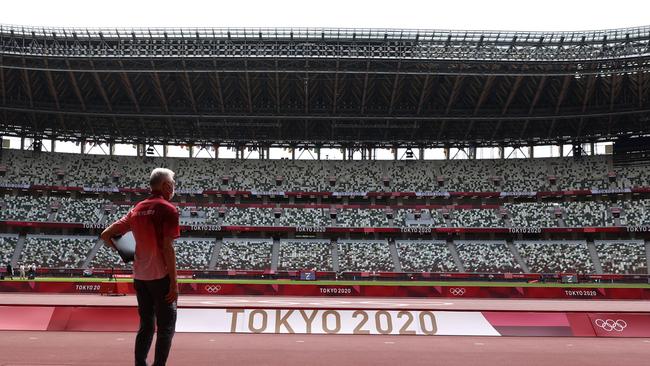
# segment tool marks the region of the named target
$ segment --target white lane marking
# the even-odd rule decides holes
[[[214,342],[217,340],[213,339],[210,339],[209,342]]]
[[[384,344],[395,344],[395,342],[394,342],[386,341],[388,342],[384,342]]]
[[[478,342],[473,344],[476,346],[482,346],[485,344],[483,343]]]
[[[125,339],[123,338],[116,338],[117,341],[122,341]]]
[[[572,344],[567,344],[567,347],[571,347],[574,345]]]
[[[30,337],[27,339],[32,340],[36,340],[39,338],[35,337]]]
[[[642,342],[646,343],[650,343],[650,340],[645,340]]]
[[[298,340],[298,341],[295,342],[297,343],[302,343],[306,342],[302,340]]]

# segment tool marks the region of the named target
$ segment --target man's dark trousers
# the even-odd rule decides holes
[[[175,326],[177,314],[176,309],[176,302],[170,304],[166,302],[165,297],[169,291],[170,280],[168,276],[161,279],[148,281],[134,279],[134,285],[136,292],[138,304],[138,310],[140,318],[140,327],[136,337],[135,348],[135,366],[146,366],[146,359],[153,340],[154,330],[154,319],[157,326],[157,334],[155,350],[155,357],[153,366],[162,366],[166,364],[175,330]]]

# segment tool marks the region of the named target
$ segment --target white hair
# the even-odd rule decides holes
[[[150,179],[150,186],[153,187],[157,186],[167,178],[173,180],[175,175],[175,174],[172,170],[165,168],[156,168],[151,172]]]

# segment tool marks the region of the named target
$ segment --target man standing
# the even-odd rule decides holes
[[[180,236],[179,216],[177,208],[169,202],[174,197],[174,172],[168,169],[157,168],[152,171],[150,178],[151,196],[135,205],[125,216],[114,223],[101,233],[101,238],[107,245],[114,248],[112,238],[132,231],[136,244],[135,258],[133,263],[134,285],[137,296],[140,324],[135,343],[135,366],[146,366],[146,359],[153,340],[154,330],[154,318],[158,329],[156,342],[154,366],[161,366],[166,364],[175,330],[176,316],[176,303],[178,296],[175,253],[173,246],[173,240]]]
[[[26,271],[25,266],[22,262],[19,267],[20,273],[20,279],[26,279]]]
[[[10,277],[13,281],[13,269],[11,265],[11,262],[8,262],[6,266],[6,272],[7,277]]]

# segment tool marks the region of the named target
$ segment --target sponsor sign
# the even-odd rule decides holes
[[[623,188],[621,189],[593,189],[589,192],[594,195],[601,194],[615,194],[630,193],[632,192],[630,188]]]
[[[418,233],[422,234],[427,233],[431,233],[433,228],[429,227],[401,227],[399,232],[406,233]]]
[[[282,191],[260,191],[252,190],[251,193],[252,195],[263,196],[284,196],[286,192]]]
[[[627,226],[626,228],[628,232],[650,232],[650,226]]]
[[[368,192],[366,191],[359,191],[357,192],[332,192],[332,196],[337,197],[345,197],[343,196],[352,197],[363,197],[367,196]]]
[[[98,223],[83,223],[83,228],[86,229],[103,229],[107,227],[106,224]]]
[[[99,283],[95,284],[84,284],[76,283],[74,288],[77,293],[99,293],[101,285]]]
[[[177,189],[174,191],[178,194],[193,194],[198,195],[203,194],[204,190],[202,189]]]
[[[190,228],[193,231],[221,231],[222,229],[223,228],[219,225],[191,225]]]
[[[115,187],[83,187],[83,191],[86,192],[111,192],[115,193],[119,192],[119,188]]]
[[[415,192],[416,197],[450,197],[450,193],[445,191],[424,191],[422,192]]]
[[[460,335],[483,336],[499,336],[499,334],[490,324],[480,312],[459,312],[376,310],[288,309],[247,309],[237,308],[215,309],[178,309],[176,332],[246,333],[283,334],[351,334],[358,335]]]
[[[319,233],[326,232],[326,227],[321,226],[311,227],[301,226],[297,226],[299,227],[295,227],[295,231],[301,233]]]
[[[542,228],[540,227],[513,227],[509,228],[509,233],[520,233],[524,234],[533,233],[537,234],[542,232]]]
[[[564,292],[567,297],[578,298],[586,298],[603,297],[603,295],[596,289],[564,289]]]
[[[519,197],[533,197],[537,195],[537,192],[533,191],[516,191],[514,192],[501,192],[499,193],[499,197],[512,197],[510,196]]]
[[[27,184],[18,184],[4,183],[0,183],[0,188],[15,189],[29,189],[31,185]]]

